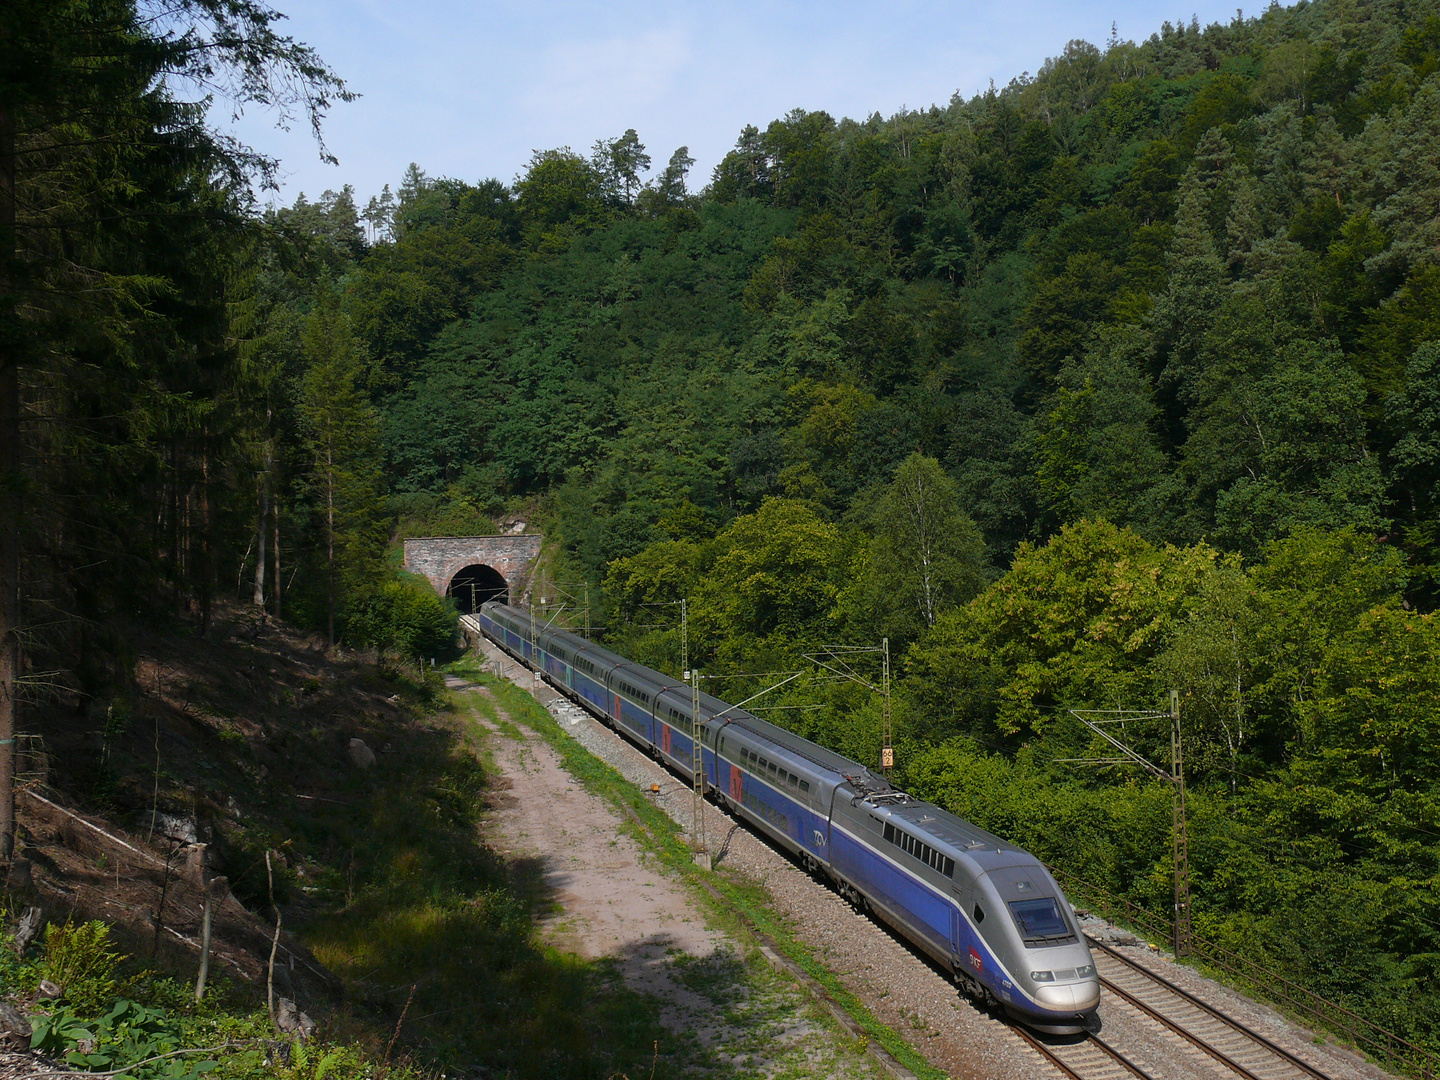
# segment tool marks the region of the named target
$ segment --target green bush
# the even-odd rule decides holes
[[[400,572],[396,577],[381,583],[355,600],[348,620],[347,634],[355,643],[375,646],[383,659],[387,654],[405,660],[421,657],[447,662],[458,655],[458,613],[450,602],[436,595],[424,579]]]
[[[111,946],[108,926],[98,920],[80,924],[48,925],[45,932],[45,976],[63,988],[66,999],[79,1013],[95,1013],[107,1006],[116,996],[116,968],[121,956]]]

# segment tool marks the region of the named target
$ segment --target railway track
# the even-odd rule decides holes
[[[1332,1080],[1329,1076],[1237,1020],[1106,945],[1089,938],[1104,990],[1169,1032],[1171,1036],[1193,1046],[1220,1066],[1213,1074],[1242,1077],[1246,1080]],[[1157,1080],[1121,1050],[1092,1032],[1072,1040],[1048,1042],[1018,1024],[1009,1024],[1009,1029],[1065,1077],[1076,1080]]]
[[[1121,1000],[1204,1053],[1230,1073],[1249,1080],[1331,1080],[1326,1074],[1268,1039],[1255,1030],[1103,943],[1089,939],[1104,991]]]
[[[1012,1025],[1012,1029],[1032,1048],[1071,1080],[1155,1080],[1147,1072],[1096,1035],[1087,1034],[1076,1042],[1046,1043],[1023,1027]]]

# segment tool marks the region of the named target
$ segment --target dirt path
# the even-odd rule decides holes
[[[660,1022],[679,1036],[696,1041],[704,1059],[720,1074],[877,1076],[873,1063],[796,989],[755,958],[746,958],[736,940],[711,926],[684,890],[664,874],[624,829],[624,819],[609,802],[584,790],[563,768],[557,755],[535,734],[506,713],[490,693],[450,677],[451,689],[465,691],[502,780],[486,825],[489,844],[513,862],[533,868],[543,900],[538,925],[547,945],[588,960],[612,963],[628,986],[658,1001]]]
[[[496,763],[509,785],[488,825],[492,845],[508,855],[537,859],[549,907],[539,920],[543,935],[550,945],[589,960],[616,957],[627,983],[666,999],[698,1008],[704,1000],[670,978],[667,958],[677,953],[700,960],[730,946],[724,937],[707,927],[687,896],[657,871],[646,866],[637,843],[622,830],[623,818],[606,802],[582,790],[562,767],[553,751],[537,738],[500,738],[490,741]],[[495,723],[480,715],[477,720],[495,735],[506,734]]]

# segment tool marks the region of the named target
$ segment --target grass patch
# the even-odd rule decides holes
[[[810,946],[797,938],[786,921],[777,914],[765,888],[723,872],[707,875],[705,881],[718,892],[729,911],[717,904],[700,883],[700,871],[695,867],[679,825],[608,764],[595,757],[564,730],[554,718],[533,696],[510,682],[479,671],[479,665],[466,658],[452,668],[487,687],[505,711],[535,731],[559,756],[564,767],[590,792],[630,811],[642,827],[632,830],[638,841],[670,871],[685,881],[702,904],[729,922],[736,915],[771,939],[777,948],[818,982],[873,1040],[923,1080],[945,1080],[946,1074],[932,1066],[895,1031],[879,1020],[832,972],[817,960]],[[483,702],[483,694],[471,696]]]

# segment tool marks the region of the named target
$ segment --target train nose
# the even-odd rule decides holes
[[[1036,1000],[1050,1008],[1072,1010],[1079,1012],[1090,1011],[1098,1006],[1100,993],[1100,985],[1096,978],[1073,983],[1056,985],[1040,985],[1035,992]]]

